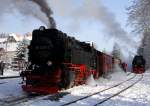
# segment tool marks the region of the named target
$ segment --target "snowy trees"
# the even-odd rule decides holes
[[[27,58],[27,51],[28,41],[25,39],[23,39],[23,40],[19,42],[17,49],[17,52],[16,57],[21,60],[26,60]]]
[[[16,58],[14,58],[14,61],[16,61],[18,65],[18,69],[20,70],[24,70],[23,69],[25,66],[25,64],[28,58],[28,54],[27,56],[28,51],[27,46],[29,45],[29,41],[28,40],[24,38],[23,40],[18,43],[17,51],[16,56]]]
[[[150,36],[150,31],[145,31],[143,35],[142,43],[141,44],[138,50],[138,54],[143,55],[146,61],[146,68],[150,68],[150,48],[149,50],[150,46],[150,38],[149,34]]]
[[[129,14],[129,24],[133,25],[135,27],[135,31],[142,32],[143,32],[148,29],[150,28],[150,0],[134,0],[132,5],[128,8]]]
[[[120,48],[118,44],[116,42],[113,47],[112,55],[116,58],[121,59],[122,59],[123,56]]]
[[[135,31],[142,32],[143,34],[143,39],[141,45],[138,50],[138,54],[143,55],[146,60],[146,68],[150,68],[150,55],[149,57],[150,51],[150,42],[149,44],[150,40],[150,0],[134,0],[133,5],[128,8],[129,12],[129,20],[130,24],[135,26]]]

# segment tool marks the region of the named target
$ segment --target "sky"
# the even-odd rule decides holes
[[[77,1],[73,3],[75,4],[71,7],[70,6],[72,2],[68,3],[69,2],[63,4],[63,2],[59,4],[55,5],[56,0],[51,0],[51,2],[49,2],[53,11],[54,11],[54,16],[55,18],[57,23],[63,23],[61,24],[57,24],[57,27],[70,35],[72,35],[81,40],[87,41],[91,40],[91,41],[95,42],[98,49],[102,51],[105,50],[108,52],[111,52],[113,47],[114,42],[115,40],[118,44],[120,44],[124,41],[122,40],[126,41],[125,44],[125,45],[130,42],[129,39],[121,38],[121,40],[117,41],[116,41],[116,37],[122,37],[120,36],[118,35],[120,32],[116,34],[117,36],[114,37],[109,31],[110,29],[110,31],[115,29],[116,31],[120,30],[120,28],[122,28],[121,31],[125,31],[125,33],[131,33],[131,29],[130,26],[127,26],[127,21],[128,17],[126,8],[130,5],[131,5],[131,1],[125,0],[96,0],[99,5],[92,3],[89,2],[89,4],[95,6],[94,9],[91,9],[91,7],[93,6],[85,5],[87,6],[86,10],[89,12],[87,13],[83,12],[84,8],[79,8],[79,13],[77,15],[79,15],[80,16],[76,16],[76,12],[76,11],[73,11],[74,8],[82,6],[83,5],[81,5],[84,0],[75,0]],[[105,18],[109,20],[108,23],[104,22],[104,23],[101,21],[107,21],[100,16],[97,17],[102,19],[98,20],[100,19],[94,19],[88,17],[92,17],[97,18],[95,14],[98,13],[98,12],[103,15],[105,16]],[[135,37],[134,35],[130,34],[129,35],[127,34],[128,35],[129,38],[134,39]],[[109,25],[107,24],[112,21],[113,22]],[[122,35],[124,36],[125,34],[121,32]],[[93,13],[89,13],[91,12],[90,9],[92,10]],[[74,13],[70,13],[67,11],[70,11]],[[115,27],[116,27],[119,26],[119,28],[112,28]],[[72,23],[74,24],[74,26],[71,24],[71,26],[70,23]],[[73,31],[70,29],[74,28],[74,30]],[[88,16],[85,18],[86,14]],[[135,54],[135,50],[130,50],[133,51],[134,51]],[[115,24],[120,24],[120,26],[118,25]],[[67,1],[69,0],[65,0],[63,1]],[[98,9],[98,11],[94,11]],[[75,21],[75,23],[72,22],[73,21]],[[70,14],[69,16],[66,15]],[[124,45],[123,43],[122,48]],[[100,6],[100,8],[97,7]],[[71,14],[73,14],[74,15],[70,15]],[[77,25],[75,24],[76,22],[77,24]],[[86,0],[89,1],[91,0]],[[78,8],[76,9],[77,10],[78,10]],[[59,10],[58,8],[59,6]]]
[[[121,25],[125,28],[125,27],[127,23],[126,24],[127,18],[127,12],[126,8],[131,4],[131,0],[102,0],[103,4],[112,12],[115,14],[116,18]]]
[[[84,41],[93,41],[99,50],[103,51],[104,50],[110,52],[112,51],[113,45],[115,41],[116,43],[121,44],[123,40],[129,40],[127,39],[122,38],[124,37],[116,38],[120,36],[119,35],[115,36],[112,34],[107,30],[107,26],[110,30],[112,26],[113,25],[108,25],[109,23],[110,22],[103,22],[103,20],[106,21],[107,18],[111,23],[115,25],[120,27],[115,30],[120,30],[120,29],[128,33],[130,33],[131,29],[127,24],[127,13],[126,8],[131,4],[131,0],[94,0],[96,1],[95,4],[93,0],[92,0],[91,5],[85,3],[85,7],[82,7],[83,5],[84,0],[64,0],[60,1],[52,0],[48,0],[48,2],[53,12],[53,16],[56,21],[57,28],[68,34],[69,36],[73,36],[78,39]],[[33,29],[38,28],[42,25],[46,25],[34,17],[30,15],[24,15],[20,14],[17,10],[12,11],[14,12],[6,12],[0,16],[0,24],[1,22],[0,28],[0,32],[4,32],[13,33],[23,34],[28,32],[32,32]],[[128,34],[128,37],[132,39],[136,39],[135,38],[132,34]],[[100,3],[101,7],[99,7],[96,3]],[[101,14],[101,16],[97,16],[97,12]],[[106,19],[104,19],[106,17],[102,17],[102,15],[107,15]],[[109,31],[113,33],[113,28],[112,28],[112,32],[111,30]],[[91,0],[86,0],[90,3]],[[97,19],[99,18],[103,18],[101,20]],[[94,6],[96,7],[91,7]],[[121,33],[123,32],[118,32]],[[122,47],[124,46],[123,44]]]

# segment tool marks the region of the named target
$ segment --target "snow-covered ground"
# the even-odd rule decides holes
[[[19,76],[20,71],[19,73],[19,71],[14,71],[11,69],[5,69],[3,75],[0,75],[0,77],[15,76]]]
[[[70,89],[62,91],[60,92],[64,92],[64,95],[60,98],[59,99],[51,98],[51,95],[49,95],[39,98],[33,99],[23,103],[17,105],[20,106],[59,106],[70,101],[72,101],[85,96],[93,93],[107,88],[111,86],[121,82],[125,80],[134,76],[134,74],[130,74],[121,72],[120,70],[109,76],[109,79],[101,78],[96,81],[95,82],[91,75],[86,85],[76,86]],[[122,93],[115,97],[101,104],[103,106],[150,106],[150,78],[150,72],[149,74],[147,70],[147,73],[144,73],[144,75],[143,80],[131,88]],[[20,97],[26,94],[22,91],[21,86],[21,79],[17,78],[15,79],[0,80],[0,103],[1,105],[1,100],[13,98],[20,96]],[[100,100],[112,94],[131,83],[135,81],[141,75],[138,75],[137,78],[130,81],[126,84],[122,85],[102,94],[98,94],[91,97],[81,102],[76,103],[78,104],[73,104],[73,106],[90,106]]]
[[[66,92],[70,94],[65,95],[61,98],[58,99],[60,100],[56,100],[56,101],[51,98],[48,97],[50,96],[43,97],[35,100],[31,100],[25,103],[22,103],[22,106],[43,106],[44,103],[44,106],[59,106],[70,101],[72,101],[78,99],[82,97],[93,93],[107,88],[111,86],[121,82],[125,80],[134,76],[134,74],[130,74],[128,77],[128,74],[121,72],[116,72],[110,76],[110,79],[108,79],[100,78],[100,79],[96,81],[95,82],[91,76],[89,79],[88,85],[83,85],[74,87],[70,89],[63,91],[61,92]],[[93,99],[90,100],[93,102]],[[77,104],[80,105],[82,104]],[[21,105],[20,103],[19,105]],[[87,103],[86,105],[88,105]]]
[[[150,106],[150,73],[149,74],[147,70],[147,73],[144,73],[144,77],[142,81],[141,81],[137,84],[131,88],[127,90],[119,95],[104,103],[102,106],[110,106],[110,103],[113,106]],[[148,71],[150,72],[150,70]]]
[[[2,100],[6,100],[10,99],[10,100],[20,96],[22,96],[26,94],[22,91],[21,86],[21,79],[19,78],[14,78],[12,79],[0,79],[0,102]]]

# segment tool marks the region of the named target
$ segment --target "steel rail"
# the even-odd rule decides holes
[[[75,103],[76,103],[76,102],[87,98],[100,93],[111,89],[116,87],[126,82],[131,80],[136,77],[136,73],[134,76],[126,80],[112,86],[105,89],[99,91],[91,94],[78,99],[67,103],[60,105],[63,106],[69,105]]]
[[[21,76],[8,76],[6,77],[0,77],[0,79],[8,79],[15,78],[19,78]]]
[[[103,100],[94,105],[95,106],[97,106],[107,101],[116,96],[117,96],[121,93],[132,87],[136,84],[143,79],[143,73],[141,76],[141,78],[140,78],[136,81],[127,87],[118,92],[111,96],[107,98],[106,98]]]

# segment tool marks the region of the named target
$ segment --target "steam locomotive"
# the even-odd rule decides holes
[[[145,72],[145,60],[142,55],[136,55],[133,59],[132,63],[132,67],[133,73],[140,74]]]
[[[32,39],[30,44],[28,48],[29,50],[28,57],[29,64],[27,67],[26,71],[22,71],[21,74],[22,79],[23,77],[23,83],[22,87],[24,91],[31,93],[33,92],[45,94],[58,92],[59,90],[69,88],[76,85],[84,84],[89,76],[93,75],[95,79],[101,77],[99,76],[105,75],[112,70],[113,65],[117,59],[116,59],[111,56],[106,54],[99,51],[94,48],[92,43],[82,42],[72,37],[67,36],[67,34],[60,31],[56,29],[46,29],[43,26],[39,28],[41,29],[34,30],[32,34]]]

